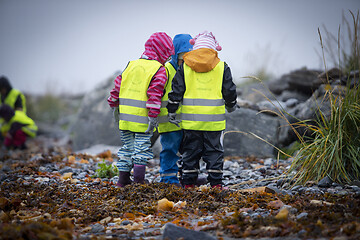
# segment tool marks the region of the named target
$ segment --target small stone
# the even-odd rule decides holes
[[[308,213],[304,212],[303,212],[298,215],[296,217],[297,220],[304,218],[308,216]]]
[[[286,208],[282,208],[279,212],[275,217],[275,219],[280,220],[287,220],[289,214],[289,210]]]
[[[327,188],[331,186],[333,182],[327,175],[326,177],[325,177],[319,181],[318,186],[323,188]]]
[[[273,159],[272,158],[268,158],[264,160],[264,165],[267,166],[271,166],[273,163]]]
[[[125,225],[125,226],[132,223],[130,222],[132,221],[126,220],[125,220],[121,222],[121,225]]]
[[[93,225],[91,225],[91,231],[92,233],[96,233],[101,232],[105,230],[105,227],[102,225],[98,223],[97,223]]]

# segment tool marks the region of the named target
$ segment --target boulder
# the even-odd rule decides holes
[[[205,240],[216,240],[217,238],[208,234],[204,232],[191,230],[186,228],[180,227],[176,225],[171,223],[167,223],[164,227],[164,232],[162,238],[162,239],[171,240],[175,240],[179,239],[188,240],[198,239]]]
[[[227,156],[240,156],[275,157],[275,148],[270,144],[277,144],[278,138],[278,134],[280,123],[280,118],[276,116],[267,115],[251,109],[241,108],[233,112],[226,114],[226,120],[227,120],[224,138],[224,154]]]
[[[321,72],[317,70],[309,70],[305,68],[302,68],[283,75],[278,79],[269,82],[268,84],[270,91],[277,95],[279,95],[286,90],[298,92],[310,96],[318,87],[323,82],[317,77]]]
[[[101,84],[91,91],[86,94],[83,99],[74,122],[70,127],[70,134],[72,142],[72,147],[74,151],[89,148],[94,145],[101,144],[116,146],[121,146],[120,133],[117,126],[115,126],[112,111],[107,102],[107,100],[109,93],[113,87],[113,78],[111,78]]]

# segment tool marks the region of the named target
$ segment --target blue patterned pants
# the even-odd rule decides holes
[[[147,165],[148,161],[153,158],[153,153],[151,147],[151,143],[150,139],[153,134],[137,133],[129,131],[120,130],[121,136],[121,140],[123,144],[121,148],[119,149],[118,154],[119,159],[116,164],[119,171],[125,171],[130,172],[134,164],[141,165]]]

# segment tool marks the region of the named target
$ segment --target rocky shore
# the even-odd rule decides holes
[[[96,171],[99,167],[99,163],[113,164],[116,159],[116,146],[101,145],[71,153],[63,146],[51,145],[46,149],[38,147],[46,145],[38,139],[30,143],[27,152],[14,151],[1,153],[0,172],[1,192],[0,199],[1,239],[8,239],[4,235],[6,229],[15,229],[22,234],[33,231],[27,224],[42,223],[37,227],[56,236],[61,236],[65,239],[163,239],[167,237],[194,237],[202,233],[201,239],[240,239],[246,236],[253,238],[269,237],[274,238],[313,238],[322,237],[326,239],[335,236],[348,239],[355,239],[360,236],[359,210],[360,196],[360,182],[344,185],[333,183],[326,178],[318,184],[310,183],[304,186],[293,186],[290,178],[285,175],[291,163],[291,159],[256,158],[226,157],[224,164],[224,183],[227,189],[222,191],[215,190],[203,185],[192,190],[187,190],[170,185],[159,183],[159,159],[155,158],[148,165],[146,177],[150,183],[146,185],[132,185],[123,189],[116,188],[117,176],[110,178],[96,178]],[[160,199],[166,199],[181,207],[161,210],[158,205]],[[206,177],[204,164],[201,165],[201,175]],[[318,236],[313,235],[312,228],[317,229]],[[51,226],[51,230],[46,230],[45,226]],[[331,228],[337,229],[336,234]],[[340,217],[345,219],[339,222]],[[66,238],[67,234],[72,238]]]

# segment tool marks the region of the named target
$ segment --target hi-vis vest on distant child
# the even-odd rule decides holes
[[[15,111],[15,115],[11,118],[9,122],[5,122],[1,127],[1,131],[2,135],[4,135],[10,130],[11,126],[14,122],[17,122],[22,124],[26,126],[21,127],[21,130],[30,137],[35,137],[37,132],[38,128],[33,120],[27,116],[24,112],[20,111]]]
[[[182,128],[188,130],[211,131],[220,131],[224,130],[226,126],[225,115],[225,106],[222,94],[222,86],[224,67],[224,62],[220,61],[215,68],[208,72],[200,73],[194,71],[184,63],[184,77],[186,89],[183,97],[181,117],[182,121]],[[191,88],[191,92],[187,90]]]
[[[152,79],[162,65],[162,64],[155,60],[137,59],[139,60],[130,61],[122,74],[121,88],[119,94],[119,111],[120,115],[119,126],[119,130],[128,130],[134,132],[144,132],[147,130],[149,121],[148,118],[148,110],[146,107],[146,103],[148,99],[147,90]]]
[[[165,92],[164,97],[163,95],[161,103],[162,101],[159,117],[158,115],[159,120],[158,131],[160,133],[170,132],[177,131],[181,130],[181,127],[177,127],[176,125],[169,122],[168,119],[168,111],[166,107],[166,106],[168,102],[168,95],[169,93],[172,89],[172,80],[176,73],[175,69],[170,62],[169,62],[165,64],[166,71],[167,69],[168,79],[165,88],[164,87]],[[178,117],[180,117],[181,110],[181,106],[180,105],[178,109],[176,112]]]
[[[21,98],[23,110],[22,111],[26,113],[26,101],[24,96],[19,90],[12,88],[4,100],[4,102],[3,103],[0,98],[0,104],[0,105],[5,104],[9,105],[11,108],[15,110],[15,105],[16,101],[18,98],[19,95]]]

